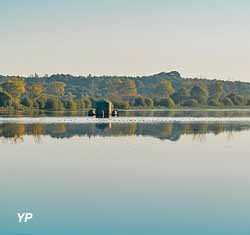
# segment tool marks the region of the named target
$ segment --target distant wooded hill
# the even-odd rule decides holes
[[[0,76],[0,107],[29,108],[56,110],[68,109],[73,110],[87,108],[95,106],[95,101],[103,98],[110,99],[114,104],[116,108],[143,107],[166,107],[170,108],[179,107],[203,107],[207,106],[222,107],[245,106],[250,105],[250,83],[236,81],[234,82],[230,81],[214,80],[191,78],[182,78],[178,72],[175,71],[167,73],[163,72],[155,75],[137,77],[115,76],[76,76],[59,74],[50,76],[39,77],[35,76],[23,78],[19,77]]]

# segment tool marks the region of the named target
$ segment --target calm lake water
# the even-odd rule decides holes
[[[16,115],[2,115],[5,119],[0,121],[0,147],[1,151],[0,178],[1,193],[0,200],[0,234],[7,235],[114,235],[226,235],[250,235],[250,111],[231,110],[231,111],[181,111],[133,112],[121,113],[122,117],[177,117],[170,121],[153,121],[149,123],[142,120],[129,122],[124,118],[119,122],[85,122],[74,121],[69,122],[54,119],[44,122],[41,118],[38,123],[25,119],[19,122],[9,121],[8,116],[16,117]],[[18,224],[16,212],[34,212],[34,220],[25,224]],[[179,120],[178,117],[203,117],[202,121],[190,119]],[[206,121],[206,117],[217,117],[216,122],[214,119]]]

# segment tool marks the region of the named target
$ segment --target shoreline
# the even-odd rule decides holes
[[[144,112],[151,111],[155,112],[160,111],[206,111],[250,111],[250,107],[249,106],[245,106],[239,107],[235,106],[233,107],[190,107],[184,108],[180,107],[174,108],[158,108],[160,107],[154,108],[133,108],[133,107],[126,109],[116,109],[120,112]],[[49,113],[76,113],[87,112],[91,109],[95,109],[96,108],[92,108],[81,110],[55,110],[35,109],[29,109],[25,110],[15,109],[1,109],[0,107],[0,114],[3,113],[28,113],[32,112]]]

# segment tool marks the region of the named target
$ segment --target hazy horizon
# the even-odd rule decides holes
[[[250,56],[248,52],[250,48],[248,26],[250,26],[250,2],[242,0],[238,1],[212,0],[204,2],[193,0],[188,1],[182,0],[155,0],[119,1],[109,0],[105,1],[55,0],[25,0],[21,1],[13,0],[9,2],[0,2],[0,30],[1,36],[0,50],[1,54],[0,61],[0,75],[13,75],[28,76],[35,73],[42,75],[59,73],[77,75],[117,75],[136,76],[156,74],[160,72],[177,71],[184,77],[199,77],[213,79],[250,81],[247,70],[250,66]]]

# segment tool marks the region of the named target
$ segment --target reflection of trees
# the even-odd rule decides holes
[[[207,133],[219,134],[227,131],[229,137],[232,139],[233,133],[250,129],[250,123],[204,123],[206,122],[198,123],[185,123],[171,122],[169,123],[152,123],[148,124],[144,123],[120,123],[94,124],[53,124],[0,124],[0,136],[15,142],[22,140],[24,135],[32,135],[38,143],[40,142],[41,136],[48,135],[54,138],[69,138],[75,136],[101,136],[105,137],[110,136],[130,136],[134,135],[139,136],[149,136],[161,139],[167,139],[172,141],[176,141],[183,135],[192,135],[195,141],[204,141]]]
[[[66,129],[66,127],[64,123],[58,123],[60,124],[55,124],[52,126],[52,130],[51,130],[53,134],[54,135],[58,135],[59,134],[60,135],[64,133],[65,133]]]
[[[173,127],[173,123],[166,123],[162,130],[161,129],[161,134],[164,136],[171,136],[172,134]]]
[[[40,143],[41,141],[41,135],[43,135],[44,131],[42,124],[35,124],[31,126],[31,132],[34,137],[36,143]]]
[[[4,124],[0,125],[0,135],[6,138],[7,139],[12,139],[14,143],[15,142],[22,140],[22,137],[25,133],[25,126],[22,124]]]
[[[215,123],[211,125],[209,126],[211,126],[211,130],[214,134],[218,134],[224,132],[224,124],[222,123]]]
[[[229,140],[233,140],[234,136],[232,131],[229,131],[227,135],[227,139]]]
[[[43,134],[44,130],[43,125],[41,124],[34,124],[30,127],[32,127],[31,130],[32,135],[35,136],[39,136]]]
[[[97,124],[96,123],[94,131],[92,128],[92,133],[88,133],[91,135],[111,136],[122,136],[129,135],[129,136],[137,134],[136,133],[137,125],[136,123],[132,123],[122,124],[114,123],[111,125],[108,123],[104,124]],[[84,127],[84,125],[81,126]],[[83,128],[82,130],[84,130]]]
[[[201,142],[205,142],[206,140],[206,135],[204,134],[194,134],[193,136],[193,140],[196,141]]]
[[[195,123],[193,124],[192,125],[192,132],[194,135],[197,134],[201,134],[208,133],[208,124],[206,123]]]

